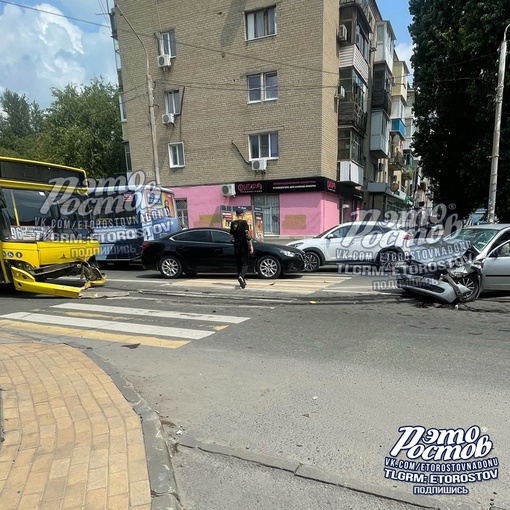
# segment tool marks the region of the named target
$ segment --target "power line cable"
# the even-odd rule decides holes
[[[258,57],[248,56],[236,53],[190,43],[179,40],[175,42],[180,45],[202,50],[209,51],[221,54],[233,56],[240,58],[267,63],[276,64],[287,67],[310,71],[325,74],[330,74],[337,75],[338,71],[331,71],[293,64],[269,59],[265,59]],[[109,25],[93,22],[86,20],[52,12],[41,9],[23,5],[18,3],[5,0],[0,0],[0,3],[11,5],[30,10],[65,18],[71,20],[89,24],[103,28],[112,29]],[[451,63],[447,66],[455,66],[485,58],[494,54],[494,53],[455,63]],[[153,39],[154,34],[146,34],[137,32],[137,36]],[[118,31],[123,31],[132,34],[131,30],[123,29],[118,28]],[[401,76],[403,77],[414,76],[411,72]]]
[[[111,29],[110,25],[104,25],[100,23],[93,22],[86,20],[65,15],[37,8],[24,5],[18,3],[12,2],[5,0],[0,0],[0,3],[11,5],[25,9],[60,17],[70,20],[77,21],[83,23],[94,25],[99,27]]]

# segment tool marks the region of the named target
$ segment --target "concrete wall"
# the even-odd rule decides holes
[[[280,193],[280,236],[287,237],[300,237],[313,236],[339,223],[338,195],[326,192],[308,192],[306,193]],[[252,206],[252,196],[244,195],[232,197],[223,197],[221,191],[221,185],[206,185],[208,186],[173,187],[176,199],[187,199],[189,227],[202,227],[206,226],[221,227],[221,205],[232,206],[235,210],[236,206]]]

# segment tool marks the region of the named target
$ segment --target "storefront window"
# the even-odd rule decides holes
[[[253,206],[262,208],[263,215],[263,220],[264,234],[271,235],[280,235],[280,218],[279,195],[275,194],[262,194],[253,196]]]

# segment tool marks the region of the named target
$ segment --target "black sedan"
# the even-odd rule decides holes
[[[165,278],[179,278],[181,274],[194,275],[198,273],[230,273],[237,274],[236,264],[233,245],[228,231],[220,228],[191,228],[156,240],[143,243],[142,260],[145,269],[159,270]],[[250,258],[249,272],[256,273],[262,278],[276,278],[285,273],[299,272],[304,270],[304,253],[299,249],[283,245],[270,244],[254,242],[254,253]]]

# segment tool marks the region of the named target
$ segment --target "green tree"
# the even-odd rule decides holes
[[[44,114],[37,103],[33,102],[31,104],[25,95],[20,95],[7,89],[0,97],[0,103],[2,107],[3,113],[0,117],[0,150],[2,154],[15,157],[36,157],[37,153],[37,140],[41,132],[44,119]]]
[[[84,168],[93,177],[102,177],[125,172],[125,161],[118,103],[118,96],[116,87],[95,77],[90,84],[79,89],[73,85],[66,86],[63,90],[52,89],[52,95],[56,98],[46,112],[43,132],[40,142],[40,153],[42,158],[52,162]]]
[[[414,141],[415,151],[421,158],[424,174],[431,178],[436,201],[456,205],[458,214],[465,215],[477,206],[486,206],[488,200],[495,104],[494,100],[497,77],[499,48],[505,27],[510,21],[510,4],[504,0],[410,0],[409,5],[413,20],[410,31],[415,47],[412,59],[416,93],[415,114],[417,130]],[[501,135],[498,188],[496,207],[500,220],[510,220],[510,124],[506,120],[510,112],[508,96],[504,108]]]

